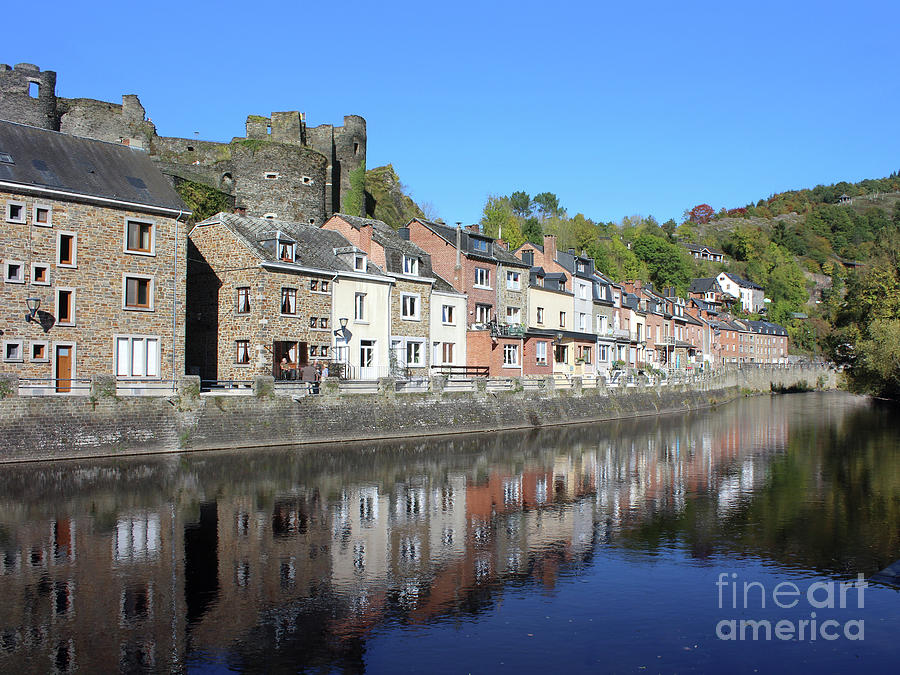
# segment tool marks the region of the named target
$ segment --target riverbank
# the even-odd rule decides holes
[[[394,381],[383,381],[374,394],[343,393],[336,382],[324,383],[320,396],[277,395],[270,378],[259,378],[247,395],[200,395],[197,379],[185,377],[172,397],[117,397],[101,386],[91,397],[9,396],[0,401],[0,435],[5,441],[0,453],[0,463],[22,462],[331,442],[344,442],[482,432],[576,424],[694,410],[724,403],[750,392],[769,392],[779,387],[788,388],[804,382],[824,388],[836,387],[836,374],[825,367],[808,365],[785,368],[745,368],[725,370],[682,384],[583,387],[580,378],[568,379],[564,388],[551,378],[527,381],[505,377],[501,386],[482,377],[472,381],[470,390],[460,390],[439,377],[432,378],[421,391],[397,391]]]

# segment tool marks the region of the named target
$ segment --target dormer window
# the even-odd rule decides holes
[[[366,256],[362,254],[356,254],[354,257],[354,270],[359,271],[366,271]]]
[[[403,258],[403,273],[410,275],[419,275],[419,260],[416,258],[404,255]]]
[[[488,241],[480,239],[473,239],[472,242],[473,250],[477,252],[488,253]]]
[[[279,177],[279,173],[277,172],[266,172],[263,177],[267,180],[277,180]]]
[[[295,246],[294,242],[278,241],[278,259],[285,262],[294,262],[295,258]]]

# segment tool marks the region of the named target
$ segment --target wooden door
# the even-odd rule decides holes
[[[56,369],[55,375],[56,381],[56,392],[61,393],[71,392],[72,366],[72,351],[74,349],[70,346],[57,345],[55,357]]]

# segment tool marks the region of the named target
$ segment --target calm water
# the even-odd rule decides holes
[[[160,458],[0,467],[0,672],[358,672],[772,672],[888,672],[900,661],[900,589],[884,584],[844,588],[842,609],[840,584],[871,575],[900,559],[900,411],[841,394],[802,394],[748,399],[711,412],[576,428],[341,448],[208,453]]]

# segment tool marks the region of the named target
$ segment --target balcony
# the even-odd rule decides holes
[[[493,322],[489,324],[492,337],[500,337],[521,338],[525,336],[525,326],[522,324],[500,324]]]

